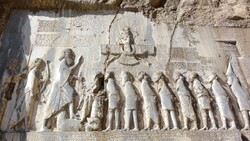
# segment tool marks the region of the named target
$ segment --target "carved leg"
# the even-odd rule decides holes
[[[115,130],[118,130],[120,126],[119,121],[119,110],[117,109],[115,109]]]
[[[0,114],[0,126],[2,124],[2,120],[4,116],[7,104],[7,102],[8,102],[6,98],[2,98],[2,102]]]
[[[184,128],[183,126],[182,130],[188,130],[188,118],[184,116],[183,118],[184,124]]]
[[[169,111],[165,109],[162,110],[164,123],[165,125],[162,130],[169,130],[170,129],[169,124]]]
[[[245,124],[243,129],[240,130],[249,130],[249,121],[248,112],[245,110],[243,111],[242,112],[244,123]]]
[[[198,127],[196,117],[194,117],[193,120],[193,128],[189,130],[193,131],[198,130]]]
[[[203,124],[203,127],[199,130],[207,130],[208,129],[207,124],[207,115],[206,110],[202,109],[201,111],[201,115]]]
[[[92,100],[93,102],[92,97],[88,96],[85,100],[83,104],[83,106],[82,110],[83,110],[81,118],[81,123],[83,124],[85,121],[91,110],[92,104]]]
[[[178,130],[179,128],[178,127],[176,118],[175,113],[174,111],[170,111],[170,114],[173,125],[173,128],[170,130]]]
[[[145,118],[144,129],[142,130],[150,130],[150,123],[151,121],[150,117],[150,113],[149,109],[146,109],[145,112]]]
[[[124,129],[122,130],[126,131],[129,131],[130,127],[129,129],[130,122],[131,112],[131,110],[125,110],[125,119],[124,117],[125,121]]]
[[[213,112],[210,110],[208,110],[208,112],[211,123],[212,127],[208,130],[216,130],[217,129],[215,120]]]
[[[221,118],[222,124],[222,125],[219,129],[219,130],[223,130],[227,129],[226,122],[226,118],[222,116]]]
[[[230,126],[229,130],[233,130],[237,129],[236,126],[236,125],[234,118],[231,122],[231,128]]]
[[[134,127],[133,131],[139,131],[138,123],[138,119],[137,112],[136,110],[131,111],[133,112],[133,115]]]
[[[157,112],[157,111],[156,107],[152,107],[153,110],[150,112],[153,112],[151,119],[152,117],[154,124],[154,129],[152,130],[160,130],[159,116]]]
[[[114,111],[113,110],[109,110],[108,119],[107,124],[108,124],[106,129],[104,130],[106,131],[110,131],[111,129],[113,116]]]
[[[72,119],[74,118],[74,109],[73,102],[71,103],[69,103],[69,118]]]

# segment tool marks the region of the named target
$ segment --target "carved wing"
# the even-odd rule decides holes
[[[101,54],[106,55],[109,53],[113,55],[119,55],[123,52],[121,52],[121,47],[117,44],[103,44],[100,46],[101,52]]]
[[[132,47],[136,50],[136,54],[140,55],[143,54],[147,53],[149,55],[154,55],[155,53],[155,47],[152,45],[132,45]]]

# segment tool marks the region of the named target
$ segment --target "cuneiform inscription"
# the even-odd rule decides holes
[[[50,21],[46,20],[40,20],[39,22],[37,31],[40,32],[55,32],[56,30],[56,26],[58,22],[57,20],[48,20]]]
[[[55,40],[59,37],[55,34],[38,34],[36,39],[35,44],[37,46],[49,46],[55,41],[57,41]]]

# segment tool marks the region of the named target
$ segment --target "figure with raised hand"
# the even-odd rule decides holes
[[[67,110],[69,110],[69,119],[73,119],[74,115],[73,104],[73,100],[74,88],[70,83],[74,75],[73,74],[82,62],[83,61],[83,57],[82,56],[78,59],[78,63],[75,64],[75,54],[72,49],[65,49],[62,55],[59,59],[60,61],[55,71],[54,81],[52,83],[52,88],[51,88],[48,100],[46,104],[44,118],[40,131],[48,131],[48,129],[46,126],[46,122],[52,117],[56,117],[57,119],[56,127],[59,127],[59,124],[64,121]]]

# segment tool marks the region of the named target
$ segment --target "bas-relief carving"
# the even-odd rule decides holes
[[[229,105],[229,100],[228,95],[226,91],[223,87],[218,80],[219,79],[217,75],[213,72],[212,71],[210,75],[209,73],[209,81],[211,84],[211,86],[212,92],[215,98],[217,106],[218,106],[219,111],[222,124],[222,126],[218,129],[223,130],[227,129],[227,121],[229,121],[231,125],[231,128],[230,126],[229,130],[236,129],[236,125],[234,116]]]
[[[7,66],[2,79],[1,84],[1,104],[0,121],[1,124],[3,124],[2,121],[6,113],[6,108],[8,104],[8,102],[12,100],[12,98],[15,88],[19,86],[16,85],[19,85],[19,81],[25,77],[28,71],[28,68],[25,68],[22,72],[18,73],[18,68],[20,67],[20,63],[18,59],[17,58],[13,58],[8,61]]]
[[[171,118],[172,124],[172,128],[171,130],[175,130],[179,129],[177,124],[177,120],[175,115],[175,111],[173,103],[173,97],[169,88],[167,85],[168,81],[167,77],[165,76],[163,72],[159,72],[155,74],[154,79],[154,80],[157,84],[157,91],[159,95],[161,104],[162,115],[164,122],[164,126],[162,130],[170,130],[170,125],[169,122],[170,122],[169,117],[169,113]]]
[[[232,91],[236,98],[242,114],[244,122],[244,128],[241,130],[249,130],[249,122],[250,100],[250,96],[248,92],[246,90],[240,83],[233,70],[230,62],[229,61],[227,72],[226,71],[227,83],[229,84]]]
[[[221,129],[227,129],[227,121],[231,122],[231,129],[236,129],[235,117],[228,101],[227,91],[223,87],[217,79],[217,75],[214,74],[210,75],[210,80],[212,91],[211,95],[200,80],[198,73],[194,72],[191,74],[189,83],[191,90],[187,87],[184,74],[178,73],[173,74],[175,81],[170,82],[163,72],[159,72],[154,75],[154,82],[151,82],[150,77],[146,72],[138,72],[138,81],[134,81],[133,76],[129,71],[123,71],[120,75],[116,72],[96,73],[93,83],[87,89],[85,79],[81,71],[77,77],[74,73],[82,62],[82,57],[79,58],[78,63],[75,63],[75,53],[70,49],[66,49],[59,59],[60,61],[56,66],[54,75],[49,92],[48,99],[46,102],[44,118],[40,131],[76,131],[80,130],[91,131],[102,131],[119,130],[122,126],[124,131],[140,131],[141,124],[137,121],[144,120],[143,124],[144,130],[158,130],[162,127],[162,130],[177,130],[180,128],[188,130],[191,124],[191,130],[198,130],[198,126],[202,130],[216,130],[216,120],[211,107],[211,103],[215,103],[218,107],[222,123]],[[45,77],[41,74],[45,67],[45,63],[42,59],[38,59],[30,69],[19,74],[15,72],[16,68],[9,71],[13,71],[10,76],[10,87],[6,90],[7,97],[4,96],[1,111],[2,117],[4,113],[4,104],[13,92],[16,83],[24,74],[28,73],[25,91],[25,102],[23,105],[25,111],[19,120],[13,127],[22,121],[25,125],[26,130],[30,128],[32,119],[34,104],[41,93],[47,85],[49,77]],[[106,63],[106,67],[110,63],[115,60],[121,64],[126,69],[135,65],[139,65],[140,61],[137,57],[147,58],[147,55],[155,55],[155,50],[153,46],[139,45],[135,45],[133,34],[129,28],[125,28],[120,32],[118,44],[116,45],[109,44],[101,47],[101,53],[108,56]],[[230,63],[226,75],[231,89],[237,99],[244,121],[245,126],[243,130],[249,130],[249,94],[240,84],[232,69]],[[78,94],[80,97],[78,105],[73,105],[74,101],[74,94]],[[197,115],[201,114],[201,124],[198,125]],[[175,113],[179,108],[182,113],[182,117]],[[143,110],[139,109],[137,105],[143,105]],[[143,117],[138,116],[140,112],[144,113]],[[179,121],[185,125],[178,126]],[[76,87],[72,84],[76,79]],[[120,115],[123,115],[124,123],[122,121]],[[197,103],[198,108],[192,106]],[[180,104],[180,107],[175,107],[175,105]],[[168,87],[172,84],[175,87]],[[142,96],[142,100],[140,100],[139,96]],[[48,67],[48,76],[50,74]],[[163,122],[159,123],[162,118]],[[151,126],[153,121],[154,127]],[[140,92],[136,91],[140,88]],[[214,97],[215,101],[211,101]],[[115,75],[120,77],[115,78]],[[104,115],[107,115],[106,119]],[[56,118],[56,124],[54,123]]]
[[[200,130],[206,130],[208,129],[208,125],[207,112],[209,117],[209,118],[211,122],[211,126],[210,130],[214,130],[217,129],[213,112],[212,113],[211,105],[210,101],[211,97],[209,94],[207,89],[206,89],[198,78],[199,77],[197,73],[196,72],[192,72],[190,76],[192,90],[195,97],[198,103],[199,108],[201,115],[203,126]]]
[[[144,120],[145,118],[144,125],[144,129],[142,130],[149,130],[151,129],[150,125],[152,120],[154,124],[153,130],[159,130],[160,128],[159,117],[157,107],[157,98],[155,93],[152,88],[152,87],[149,82],[149,77],[147,73],[145,72],[139,72],[138,75],[138,80],[141,81],[141,94],[143,98],[143,104]]]
[[[138,118],[138,114],[137,116],[138,111],[137,106],[139,100],[139,96],[138,95],[135,87],[132,82],[133,82],[133,77],[131,73],[127,72],[123,72],[121,73],[122,83],[123,89],[125,97],[124,118],[125,122],[124,125],[124,129],[125,131],[129,131],[130,129],[131,118],[132,116],[134,128],[133,131],[139,131]]]
[[[179,72],[175,72],[173,77],[174,77],[175,82],[175,86],[176,94],[178,97],[180,102],[182,114],[183,116],[184,127],[181,129],[186,130],[188,130],[188,121],[194,122],[193,123],[193,127],[189,130],[196,130],[198,129],[196,116],[192,104],[193,99],[192,98],[190,92],[187,87],[186,87],[184,83],[185,83],[185,79],[183,75]]]
[[[63,122],[60,120],[65,120],[66,112],[68,109],[69,111],[69,119],[73,119],[74,115],[73,106],[73,99],[74,89],[71,85],[70,82],[72,79],[73,72],[74,72],[78,65],[82,63],[83,59],[82,57],[79,58],[78,63],[75,64],[75,53],[70,49],[65,49],[61,57],[59,58],[60,62],[55,70],[55,78],[53,82],[52,81],[52,86],[47,103],[46,104],[44,118],[43,124],[40,130],[43,131],[49,130],[46,128],[46,124],[47,120],[56,116],[57,122],[56,127],[59,127],[60,122]]]
[[[112,125],[113,119],[114,117],[115,123],[115,130],[118,130],[120,128],[119,121],[119,108],[120,94],[115,82],[114,73],[112,72],[107,72],[105,78],[105,79],[107,82],[106,86],[106,90],[108,101],[108,119],[107,123],[108,125],[106,131],[112,130]]]
[[[112,58],[108,58],[105,65],[107,66],[111,63],[116,60],[121,64],[124,65],[133,66],[139,64],[139,58],[147,58],[148,55],[154,55],[155,53],[155,48],[154,46],[146,45],[137,45],[135,44],[133,35],[130,29],[131,28],[125,28],[120,32],[119,37],[119,39],[118,44],[115,44],[101,45],[101,52],[102,54],[107,56],[112,55]]]

